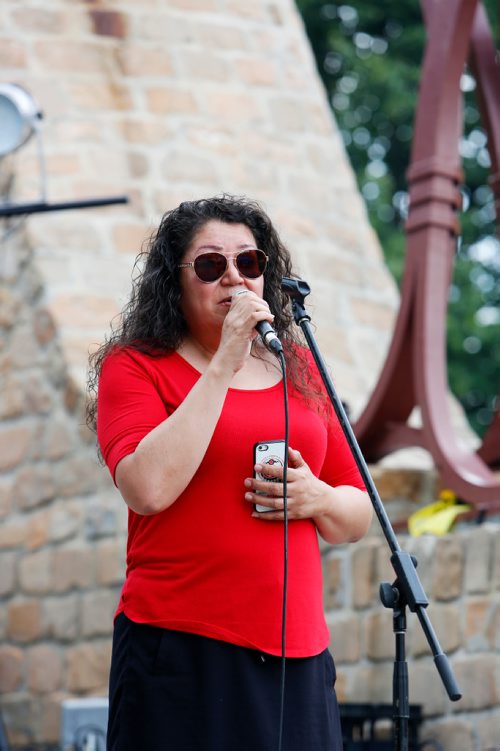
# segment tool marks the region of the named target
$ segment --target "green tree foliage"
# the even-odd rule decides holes
[[[382,3],[360,0],[347,4],[335,4],[317,0],[297,0],[324,85],[368,210],[369,218],[379,237],[388,266],[399,283],[403,271],[405,258],[405,238],[403,227],[408,207],[406,172],[408,166],[426,34],[419,3],[415,0],[386,0]],[[448,305],[448,358],[450,387],[462,404],[473,428],[481,435],[491,421],[500,387],[500,244],[495,238],[495,215],[493,194],[487,183],[490,164],[486,138],[474,97],[476,84],[470,70],[465,69],[461,84],[464,100],[464,130],[459,146],[465,177],[463,189],[463,209],[460,216],[461,230]],[[493,30],[497,28],[496,0],[485,3]]]

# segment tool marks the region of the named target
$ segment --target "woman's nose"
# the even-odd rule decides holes
[[[223,275],[222,279],[228,283],[233,284],[236,280],[236,282],[240,282],[244,277],[239,271],[236,264],[236,257],[228,257],[227,263],[227,267]]]

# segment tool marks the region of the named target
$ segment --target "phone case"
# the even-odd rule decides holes
[[[254,463],[266,464],[273,465],[277,464],[282,467],[284,466],[284,460],[285,440],[272,440],[265,442],[266,441],[259,442],[254,445]],[[253,504],[256,511],[263,513],[272,511],[274,509],[258,504]],[[270,480],[266,478],[260,473],[254,471],[254,477],[261,480],[263,479],[269,482],[279,482],[279,480]]]

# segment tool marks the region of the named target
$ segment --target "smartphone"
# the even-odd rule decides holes
[[[273,440],[265,442],[259,442],[254,445],[254,463],[265,464],[284,467],[285,440]],[[269,482],[282,482],[278,479],[271,479],[267,478],[260,473],[254,471],[254,478],[261,480],[265,480]],[[258,504],[254,504],[255,510],[259,512],[269,512],[274,509]]]

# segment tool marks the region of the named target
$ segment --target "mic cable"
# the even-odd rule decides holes
[[[283,377],[284,415],[285,429],[283,475],[283,510],[284,514],[283,547],[283,584],[282,617],[281,644],[282,649],[281,662],[280,703],[279,735],[278,744],[278,751],[282,751],[284,724],[285,696],[286,666],[286,637],[288,574],[288,521],[287,488],[288,452],[289,442],[289,421],[288,398],[288,391],[286,375],[286,363],[283,349],[279,340],[276,338],[280,345],[281,350],[277,353],[280,361]]]

